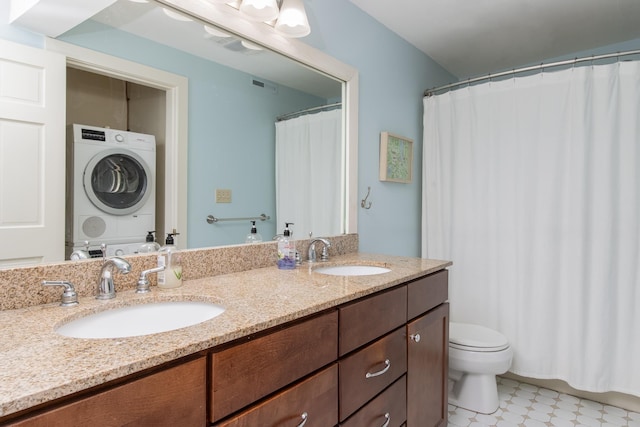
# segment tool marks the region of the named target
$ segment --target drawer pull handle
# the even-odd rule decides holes
[[[307,412],[304,412],[301,416],[302,420],[301,423],[299,423],[297,427],[303,427],[306,423],[308,419],[308,415]]]
[[[417,334],[411,334],[410,337],[413,341],[417,343],[420,342],[421,338],[420,334],[419,333]]]
[[[365,378],[370,378],[378,376],[383,374],[389,370],[391,365],[389,358],[384,361],[385,365],[385,367],[381,370],[377,372],[372,373],[368,372],[366,373]]]
[[[380,427],[388,427],[390,423],[390,415],[389,413],[385,413],[384,418],[385,416],[386,420],[384,424]]]

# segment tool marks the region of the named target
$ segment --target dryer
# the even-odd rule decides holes
[[[155,230],[155,214],[156,144],[155,137],[151,135],[105,128],[75,124],[70,126],[67,132],[67,209],[66,244],[68,253],[73,250],[85,248],[86,242],[93,246],[103,243],[125,247],[136,247],[136,245],[122,245],[133,243],[143,244],[148,231]]]

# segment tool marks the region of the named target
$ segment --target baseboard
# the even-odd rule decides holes
[[[550,379],[539,379],[524,377],[509,372],[500,376],[502,377],[557,391],[563,393],[613,406],[618,407],[631,411],[640,413],[640,397],[616,392],[596,393],[579,390],[575,389],[562,380]]]

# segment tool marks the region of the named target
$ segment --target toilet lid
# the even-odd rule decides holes
[[[471,324],[454,322],[450,322],[449,333],[449,341],[452,346],[459,348],[466,348],[475,351],[498,351],[507,348],[509,345],[507,338],[499,332],[483,326]]]

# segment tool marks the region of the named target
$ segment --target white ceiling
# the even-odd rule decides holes
[[[640,0],[350,0],[358,7],[425,53],[458,78],[466,78],[540,62],[547,59],[634,39],[640,38]]]

